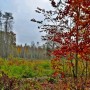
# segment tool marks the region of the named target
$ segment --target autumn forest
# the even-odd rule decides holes
[[[29,46],[26,42],[25,45],[17,45],[16,41],[17,41],[16,37],[17,35],[13,30],[13,25],[14,17],[12,11],[11,13],[7,12],[3,13],[0,10],[0,90],[89,90],[90,88],[90,0],[48,0],[49,4],[51,5],[52,9],[41,8],[39,5],[35,10],[36,15],[41,15],[44,17],[38,19],[34,17],[32,18],[28,18],[30,19],[30,23],[33,23],[33,25],[37,25],[37,29],[39,29],[39,33],[45,33],[45,34],[41,36],[42,41],[46,42],[40,46],[40,42],[35,43],[33,40]]]

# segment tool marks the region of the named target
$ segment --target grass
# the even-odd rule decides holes
[[[49,76],[53,73],[53,69],[52,71],[50,60],[29,60],[17,59],[19,58],[10,60],[4,60],[0,58],[0,71],[2,71],[10,77],[21,78],[29,78],[36,77]]]
[[[14,58],[9,60],[5,60],[1,58],[0,59],[0,71],[1,71],[5,72],[3,73],[0,72],[0,90],[60,90],[58,89],[63,90],[89,90],[90,88],[90,77],[87,78],[89,79],[85,79],[85,77],[78,77],[77,79],[70,77],[60,78],[62,77],[53,77],[52,75],[53,71],[51,67],[51,61],[49,60],[25,60],[17,58]],[[71,73],[70,69],[69,69],[68,65],[65,64],[64,69],[66,73],[67,75],[67,73]],[[79,61],[79,73],[83,72],[82,71],[82,64],[83,66],[82,62]],[[88,67],[89,69],[90,67],[90,66]],[[59,65],[59,62],[58,63]],[[57,63],[56,64],[57,66]]]

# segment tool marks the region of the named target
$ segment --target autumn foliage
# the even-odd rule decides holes
[[[56,59],[60,60],[60,58],[65,57],[66,59],[71,61],[72,62],[68,65],[71,65],[73,68],[73,75],[77,77],[78,73],[78,63],[79,59],[82,59],[82,62],[85,61],[87,65],[88,62],[89,64],[90,56],[90,1],[86,0],[67,0],[69,1],[65,2],[66,5],[64,11],[61,11],[59,12],[57,17],[61,17],[56,19],[58,19],[61,20],[66,17],[67,20],[62,22],[64,23],[62,24],[68,24],[67,26],[69,26],[69,24],[70,23],[70,27],[67,28],[67,30],[65,33],[66,25],[65,26],[63,25],[63,28],[61,27],[63,29],[62,32],[57,32],[57,31],[56,29],[55,35],[53,39],[53,41],[58,43],[59,44],[59,48],[55,49],[53,53],[56,57]],[[75,63],[73,63],[72,59],[75,59]],[[72,23],[69,21],[72,20]],[[52,6],[54,7],[53,3]],[[69,20],[67,19],[68,17],[69,19]],[[86,67],[87,70],[87,66]]]
[[[51,10],[47,11],[38,7],[36,11],[37,13],[41,13],[45,17],[44,20],[40,21],[33,19],[30,21],[36,22],[40,24],[41,24],[38,28],[42,30],[39,32],[46,32],[46,36],[42,36],[42,39],[45,40],[50,43],[51,48],[51,57],[52,57],[51,61],[52,67],[55,72],[53,73],[52,77],[56,78],[58,77],[63,79],[64,78],[73,77],[74,79],[74,88],[75,86],[78,88],[74,90],[84,90],[84,88],[82,84],[81,89],[79,88],[78,83],[79,78],[82,77],[80,78],[84,77],[84,81],[80,81],[84,83],[85,83],[88,77],[89,79],[90,77],[89,69],[90,61],[90,0],[60,0],[56,1],[54,0],[50,0],[51,5],[54,9],[55,10]],[[65,90],[67,90],[66,88],[65,86]],[[67,69],[68,71],[65,70]],[[62,90],[64,90],[63,88]]]
[[[71,71],[71,73],[73,76],[74,77],[82,76],[86,75],[86,77],[89,76],[89,70],[88,65],[90,65],[90,1],[88,0],[60,0],[57,2],[54,0],[50,0],[50,2],[54,10],[51,10],[47,11],[38,7],[36,11],[38,13],[39,13],[43,14],[45,18],[41,21],[36,21],[38,20],[33,19],[30,21],[36,22],[40,24],[42,24],[37,28],[41,29],[41,33],[43,31],[47,33],[46,36],[43,36],[43,40],[48,40],[46,41],[52,42],[52,49],[51,54],[53,55],[52,57],[52,61],[51,61],[53,69],[55,70],[55,75],[60,74],[65,78],[66,72],[64,72],[65,67],[68,66]],[[79,70],[81,63],[83,69],[80,74]]]

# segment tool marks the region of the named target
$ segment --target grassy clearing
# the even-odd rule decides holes
[[[37,77],[46,76],[50,76],[52,74],[53,70],[52,71],[50,60],[18,60],[20,59],[6,60],[0,59],[0,71],[2,71],[10,77],[21,78],[28,78]]]
[[[51,61],[49,60],[25,60],[17,58],[15,58],[8,60],[3,60],[1,57],[0,59],[0,71],[2,71],[10,77],[13,78],[11,77],[20,78],[27,78],[40,77],[47,76],[47,77],[52,75],[53,71],[51,65]],[[65,62],[65,60],[64,59],[64,63],[62,66],[58,65],[60,63],[59,61],[58,63],[57,61],[56,66],[60,66],[59,67],[61,70],[61,72],[65,72],[65,74],[72,76],[72,67],[67,64],[64,64],[67,62],[70,62],[66,60],[66,62]],[[78,71],[79,69],[78,74],[82,75],[80,74],[85,73],[85,71],[83,67],[83,63],[79,60],[79,64],[78,69]],[[88,75],[89,77],[90,69],[90,65],[88,65]]]
[[[60,90],[58,89],[63,90],[89,90],[90,88],[90,78],[89,76],[87,80],[85,80],[85,77],[79,77],[75,80],[74,78],[70,77],[63,78],[57,77],[52,77],[53,69],[52,71],[51,65],[51,61],[49,60],[27,60],[17,59],[19,58],[8,60],[3,60],[1,57],[0,59],[0,71],[2,71],[5,73],[0,72],[0,90]],[[66,73],[71,73],[71,72],[68,66],[64,66],[64,69]],[[79,62],[79,72],[81,71],[82,73],[82,63]],[[76,83],[74,82],[77,81]]]

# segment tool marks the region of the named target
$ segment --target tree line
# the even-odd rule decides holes
[[[32,59],[47,59],[49,57],[47,51],[49,48],[47,45],[44,45],[40,46],[38,41],[37,43],[36,46],[34,42],[31,42],[31,45],[24,44],[26,45],[22,46],[24,45],[16,45],[16,35],[13,31],[13,19],[14,19],[12,15],[12,13],[6,12],[3,14],[0,10],[0,56],[1,58],[5,58],[6,59],[15,57],[16,58]]]

